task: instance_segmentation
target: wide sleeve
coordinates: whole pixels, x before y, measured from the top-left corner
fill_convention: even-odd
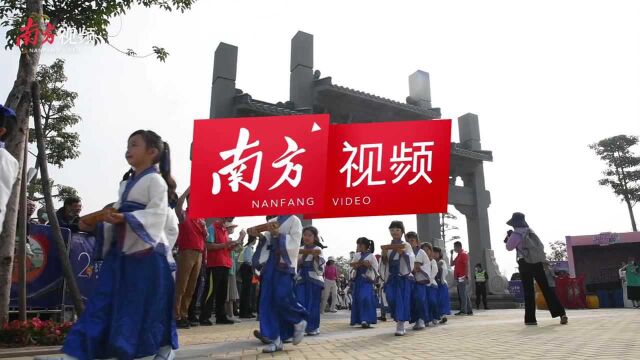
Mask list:
[[[297,263],[292,262],[292,260],[297,258],[299,252],[302,235],[302,225],[300,220],[297,217],[293,216],[290,218],[292,222],[293,221],[287,233],[280,234],[278,240],[280,249],[286,249],[286,251],[281,252],[282,260],[290,266],[296,267]]]
[[[413,270],[415,261],[415,255],[411,246],[409,243],[405,243],[405,250],[404,255],[409,258],[408,259],[408,263],[409,271],[410,272]]]
[[[3,222],[5,215],[6,206],[11,194],[14,184],[17,179],[19,168],[19,163],[10,153],[5,150],[0,148],[0,225],[0,233],[2,233]]]
[[[435,278],[438,272],[438,266],[436,261],[434,260],[430,260],[431,274],[434,275],[430,278],[433,279],[430,284],[433,286],[437,286],[437,284],[435,280]]]
[[[147,188],[148,192],[149,200],[145,208],[141,210],[137,210],[132,212],[124,213],[125,221],[130,228],[137,236],[138,240],[143,242],[154,249],[162,241],[167,219],[166,213],[169,212],[167,190],[167,186],[164,180],[158,175],[151,175]]]
[[[318,257],[318,261],[317,263],[318,269],[320,272],[324,272],[324,270],[326,262],[326,258],[321,248],[319,247],[317,247],[315,248],[320,250],[320,254]]]
[[[442,269],[442,282],[445,283],[446,283],[446,279],[449,271],[446,262],[443,260],[439,260],[441,261]]]
[[[365,259],[370,262],[371,266],[372,269],[377,272],[379,268],[379,266],[378,262],[376,258],[373,254],[371,254]]]

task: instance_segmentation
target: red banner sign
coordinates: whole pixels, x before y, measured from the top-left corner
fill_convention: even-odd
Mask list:
[[[190,205],[189,216],[198,217],[246,216],[273,214],[303,214],[309,218],[347,217],[423,213],[442,213],[447,211],[449,172],[451,120],[416,121],[330,125],[328,115],[302,115],[296,116],[201,120],[195,122],[194,133]]]
[[[447,211],[449,177],[451,120],[439,120],[425,121],[416,121],[331,125],[329,145],[329,154],[324,209],[323,213],[306,215],[307,218],[319,218],[434,213],[443,213]]]
[[[195,120],[194,132],[189,215],[193,217],[215,217],[322,212],[325,185],[329,120],[329,115],[302,115],[298,116],[263,117],[204,120]]]

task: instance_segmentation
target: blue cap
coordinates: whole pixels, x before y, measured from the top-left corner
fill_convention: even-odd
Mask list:
[[[16,117],[16,114],[11,108],[0,105],[0,114],[4,117]]]

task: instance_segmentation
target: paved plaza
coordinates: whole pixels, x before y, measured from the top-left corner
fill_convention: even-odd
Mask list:
[[[523,324],[523,310],[503,310],[477,311],[473,317],[451,317],[447,325],[428,328],[422,331],[409,331],[405,337],[394,337],[395,323],[391,322],[381,323],[369,330],[348,327],[348,311],[325,315],[322,320],[320,336],[306,337],[303,343],[297,346],[287,344],[285,351],[273,355],[260,353],[261,345],[250,335],[257,326],[257,322],[251,321],[232,326],[202,327],[181,331],[182,350],[177,354],[180,359],[220,358],[249,359],[277,357],[295,359],[365,359],[369,358],[410,359],[571,359],[637,359],[640,354],[640,310],[631,309],[569,310],[569,325],[563,326],[555,319],[551,319],[547,312],[538,311],[538,326],[526,328]]]
[[[417,331],[409,330],[404,337],[394,337],[395,323],[391,322],[381,323],[371,329],[351,328],[348,324],[349,312],[344,311],[323,316],[320,336],[308,337],[298,346],[287,344],[284,351],[273,354],[261,354],[262,345],[251,335],[258,326],[257,321],[245,321],[240,324],[225,326],[199,327],[180,331],[181,348],[177,353],[177,359],[261,359],[274,357],[285,359],[451,359],[638,359],[640,355],[640,310],[633,309],[569,310],[569,326],[559,325],[559,320],[551,319],[547,312],[538,311],[538,326],[528,327],[523,325],[523,310],[500,310],[478,311],[471,317],[450,316],[448,324]]]

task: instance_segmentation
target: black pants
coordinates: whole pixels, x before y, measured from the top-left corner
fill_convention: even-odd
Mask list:
[[[242,282],[240,294],[240,317],[248,317],[254,314],[253,303],[254,303],[253,298],[255,295],[255,286],[252,282],[253,274],[253,269],[251,265],[245,263],[240,266],[239,273]]]
[[[215,299],[215,310],[216,320],[218,321],[227,319],[225,308],[228,288],[229,272],[230,269],[225,267],[212,267],[207,269],[207,273],[204,284],[204,289],[201,300],[201,305],[200,322],[202,322],[210,319],[211,317]],[[211,296],[208,296],[211,289],[212,288]]]
[[[536,309],[535,298],[534,279],[538,284],[548,306],[550,313],[553,318],[566,315],[565,310],[559,301],[554,291],[549,286],[545,272],[542,263],[528,264],[522,258],[518,262],[524,292],[525,308],[525,322],[536,322],[536,317],[535,313]]]
[[[487,293],[486,282],[476,282],[475,286],[476,304],[476,308],[479,309],[481,299],[485,310],[486,308],[487,310]]]

